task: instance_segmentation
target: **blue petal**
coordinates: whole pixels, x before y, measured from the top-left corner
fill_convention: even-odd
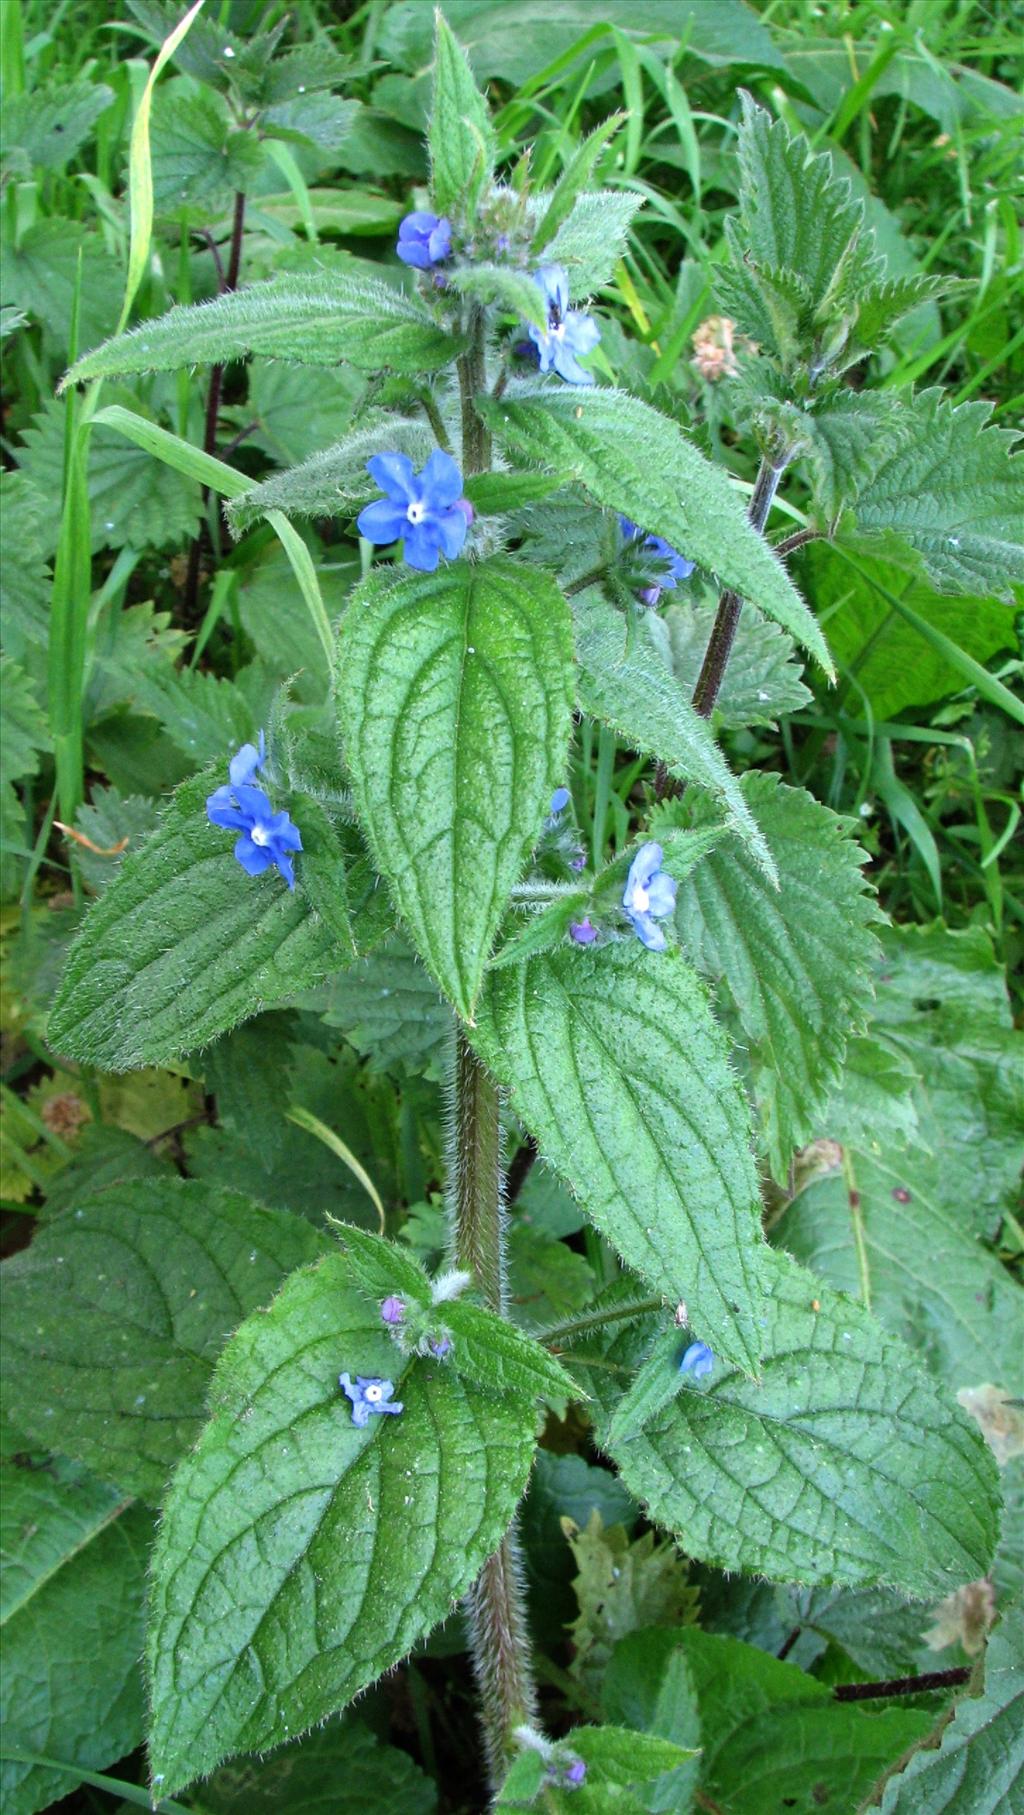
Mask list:
[[[294,869],[291,859],[286,852],[274,849],[273,860],[276,864],[282,877],[286,882],[289,889],[293,891],[295,886]]]
[[[405,507],[390,501],[382,499],[367,505],[360,513],[357,519],[357,529],[364,538],[377,545],[385,545],[400,539],[408,526]]]
[[[258,846],[254,844],[248,832],[243,832],[234,845],[234,856],[248,874],[254,876],[261,874],[274,863],[273,853],[265,846]]]
[[[436,524],[428,520],[416,525],[407,525],[403,552],[405,563],[416,570],[430,573],[436,571],[440,557],[439,536]],[[463,519],[463,532],[466,525]]]
[[[420,488],[416,485],[412,460],[407,456],[397,452],[386,452],[370,457],[366,463],[366,469],[384,493],[394,501],[411,502],[418,498]]]
[[[713,1352],[707,1344],[701,1341],[695,1341],[689,1345],[679,1365],[679,1371],[684,1374],[688,1374],[697,1379],[704,1378],[712,1372],[714,1365]]]
[[[663,952],[667,945],[665,933],[649,913],[628,913],[636,936],[647,949],[656,952]]]
[[[433,261],[430,254],[429,245],[418,239],[410,239],[404,240],[400,238],[396,246],[397,255],[401,261],[412,267],[423,270],[429,269]]]
[[[674,912],[676,893],[676,880],[663,872],[658,872],[652,879],[648,889],[649,901],[649,913],[656,918],[662,918]]]
[[[430,257],[433,263],[441,262],[448,258],[452,249],[452,229],[450,221],[445,217],[441,217],[428,235],[428,245]]]
[[[570,790],[563,786],[556,789],[551,798],[548,811],[552,815],[560,814],[568,804],[570,799]]]
[[[262,755],[255,745],[246,742],[229,762],[229,776],[231,784],[236,787],[250,782],[253,776],[262,765]]]
[[[661,866],[663,855],[662,847],[655,841],[646,841],[636,852],[629,869],[624,897],[627,908],[630,900],[638,888],[647,890]]]
[[[591,385],[595,382],[594,375],[579,365],[571,348],[566,341],[555,342],[553,358],[551,362],[557,374],[566,382],[578,385]]]
[[[207,818],[215,825],[224,829],[238,830],[248,828],[251,823],[251,818],[240,811],[233,801],[231,788],[226,785],[216,790],[206,801]]]
[[[372,1409],[379,1415],[398,1415],[403,1412],[404,1406],[402,1402],[393,1402],[389,1403],[381,1403]]]
[[[438,510],[451,506],[461,497],[463,486],[462,476],[457,464],[450,454],[438,448],[432,452],[419,477],[421,496],[430,510]]]
[[[438,515],[435,521],[441,548],[447,558],[454,559],[459,555],[465,543],[468,527],[464,513],[455,506]]]
[[[267,831],[273,842],[288,850],[299,851],[303,849],[300,832],[297,826],[291,820],[287,811],[282,810],[274,816],[267,826]]]
[[[584,355],[592,351],[601,339],[600,330],[596,321],[590,316],[577,312],[570,312],[565,321],[564,341],[575,354]]]
[[[352,1417],[353,1424],[361,1428],[367,1425],[372,1408],[365,1400],[361,1398],[353,1402]]]
[[[399,227],[399,237],[402,238],[416,235],[427,236],[441,224],[441,218],[429,211],[412,211],[403,218]]]
[[[534,281],[541,290],[550,308],[554,305],[558,310],[563,320],[569,311],[569,293],[567,273],[563,267],[556,265],[540,267],[534,274]]]

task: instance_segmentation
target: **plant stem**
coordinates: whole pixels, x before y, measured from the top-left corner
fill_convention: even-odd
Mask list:
[[[457,362],[461,399],[463,474],[468,477],[489,470],[491,463],[491,433],[475,411],[475,399],[486,389],[486,351],[485,316],[483,308],[474,304],[469,310],[468,329],[469,344]]]
[[[960,1685],[968,1681],[972,1674],[970,1666],[955,1666],[946,1670],[884,1681],[840,1684],[833,1687],[833,1698],[840,1702],[853,1702],[872,1699],[880,1699],[921,1693]]]
[[[215,248],[214,253],[221,294],[237,288],[240,269],[244,230],[246,200],[244,192],[238,191],[235,196],[228,265],[225,273]],[[183,603],[183,613],[186,623],[192,623],[196,616],[200,569],[210,492],[204,485],[201,492],[204,521],[190,548]],[[215,454],[224,369],[223,364],[211,367],[205,417],[203,451],[211,455]],[[215,557],[220,553],[219,523],[211,538]]]
[[[477,1058],[461,1027],[456,1032],[453,1147],[450,1170],[453,1257],[456,1265],[470,1272],[489,1308],[501,1315],[506,1308],[506,1291],[504,1241],[504,1213],[501,1198],[500,1131],[497,1086]]]
[[[709,718],[714,708],[733,646],[742,606],[742,598],[737,592],[727,589],[720,596],[716,618],[692,701],[694,707],[701,716]],[[785,459],[773,461],[763,457],[750,502],[748,513],[751,524],[760,533],[763,529],[782,474],[787,463]]]
[[[652,1297],[608,1309],[595,1312],[546,1329],[538,1334],[538,1339],[546,1345],[572,1338],[577,1334],[615,1322],[645,1315],[665,1308],[664,1297]]]

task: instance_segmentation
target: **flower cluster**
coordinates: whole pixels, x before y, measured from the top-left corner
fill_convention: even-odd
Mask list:
[[[357,1376],[354,1384],[348,1372],[339,1374],[339,1384],[352,1405],[352,1423],[360,1428],[365,1427],[372,1415],[400,1415],[404,1408],[402,1403],[393,1401],[394,1383],[385,1378]]]
[[[643,553],[652,557],[663,566],[656,583],[641,589],[637,596],[641,603],[650,607],[657,606],[662,590],[674,590],[680,580],[686,580],[694,572],[695,564],[677,551],[667,540],[655,534],[645,532],[625,516],[620,515],[619,524],[626,546],[637,545]]]
[[[661,869],[663,849],[656,841],[648,841],[640,847],[630,866],[623,898],[623,908],[637,936],[649,951],[665,951],[667,942],[664,931],[656,922],[671,915],[675,907],[676,881]]]
[[[540,372],[553,370],[564,380],[572,384],[589,385],[594,382],[593,375],[578,363],[580,357],[591,353],[601,338],[596,321],[581,312],[570,309],[567,273],[560,265],[540,267],[533,277],[545,300],[548,326],[541,328],[534,323],[528,325],[528,336],[538,350]]]
[[[258,747],[244,744],[229,764],[229,783],[220,787],[207,799],[206,808],[208,819],[218,827],[237,831],[239,835],[234,846],[234,856],[248,874],[255,877],[275,864],[290,889],[295,887],[293,854],[302,850],[301,835],[286,811],[275,812],[267,794],[252,779],[265,763],[265,740],[261,730]]]
[[[400,453],[381,453],[366,461],[367,470],[386,496],[364,507],[356,521],[359,533],[374,544],[383,545],[403,539],[405,563],[419,571],[435,572],[441,553],[451,560],[461,552],[474,512],[462,495],[462,477],[455,460],[441,449],[435,449],[418,476],[409,457]]]

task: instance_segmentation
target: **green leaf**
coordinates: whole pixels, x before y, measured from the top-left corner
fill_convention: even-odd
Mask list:
[[[272,1296],[288,1271],[324,1252],[324,1239],[302,1218],[262,1208],[241,1194],[177,1179],[139,1180],[113,1186],[38,1230],[33,1243],[4,1266],[3,1364],[18,1381],[18,1424],[41,1443],[53,1439],[55,1416],[62,1449],[106,1478],[158,1505],[172,1467],[200,1430],[213,1361],[233,1327]]]
[[[646,615],[640,619],[630,640],[621,614],[596,589],[585,592],[577,607],[579,705],[591,716],[613,728],[633,749],[660,759],[674,776],[704,786],[726,810],[742,841],[750,846],[758,862],[773,876],[772,859],[760,830],[706,720],[699,716],[658,650],[657,634]]]
[[[117,318],[123,280],[118,264],[112,260],[99,233],[87,230],[79,222],[52,216],[37,221],[22,234],[17,246],[5,248],[3,281],[5,302],[21,309],[34,320],[42,322],[56,347],[63,353],[68,347],[68,331],[73,315],[76,294],[80,296],[79,323],[79,346],[90,347],[102,339]]]
[[[203,1815],[325,1815],[364,1815],[386,1810],[388,1815],[433,1815],[437,1804],[436,1787],[403,1749],[381,1744],[373,1732],[358,1720],[333,1720],[265,1759],[246,1759],[220,1767],[202,1787],[199,1801]]]
[[[287,1138],[286,1105],[290,1099],[292,1050],[298,1026],[294,1015],[270,1012],[217,1040],[204,1056],[203,1065],[205,1092],[215,1098],[219,1124],[247,1142],[259,1160],[269,1169],[274,1165]]]
[[[761,1573],[777,1581],[861,1584],[888,1583],[917,1598],[931,1598],[986,1572],[998,1537],[999,1497],[995,1465],[973,1421],[921,1369],[904,1344],[885,1334],[862,1306],[825,1288],[783,1254],[768,1252],[763,1269],[769,1291],[761,1301],[762,1378],[753,1383],[719,1360],[709,1381],[687,1385],[666,1410],[611,1449],[624,1483],[690,1555],[723,1568]],[[588,1331],[584,1349],[628,1370],[647,1352],[656,1323],[650,1320],[612,1327],[600,1346]],[[598,1405],[596,1436],[603,1447],[619,1393],[616,1372],[599,1366],[588,1381]],[[571,1365],[588,1380],[584,1355],[569,1350]]]
[[[1,1594],[4,1661],[4,1749],[64,1759],[72,1769],[51,1770],[4,1759],[0,1771],[5,1815],[31,1815],[70,1793],[79,1779],[74,1766],[93,1771],[107,1767],[139,1744],[143,1727],[143,1685],[137,1662],[142,1645],[145,1550],[152,1531],[152,1514],[130,1505],[118,1490],[102,1486],[73,1464],[51,1459],[44,1468],[7,1456],[2,1464],[3,1492],[0,1496],[0,1547],[4,1560]]]
[[[176,548],[195,531],[200,515],[200,495],[198,486],[104,424],[95,425],[90,435],[87,480],[92,546],[94,550],[107,547]],[[21,465],[43,496],[60,496],[63,468],[64,406],[48,398],[25,432]],[[127,401],[135,406],[136,400],[128,395]]]
[[[250,445],[261,447],[278,466],[285,467],[308,459],[345,431],[367,392],[367,379],[346,365],[327,371],[256,359],[249,368],[246,403],[223,413],[241,429],[255,423],[248,437]]]
[[[391,1666],[448,1613],[452,1600],[466,1590],[505,1532],[528,1475],[534,1447],[533,1401],[497,1399],[432,1361],[403,1360],[340,1254],[292,1275],[270,1309],[244,1323],[221,1358],[212,1385],[210,1422],[175,1477],[154,1554],[148,1652],[152,1689],[151,1756],[156,1783],[168,1795],[238,1751],[264,1750],[324,1719]],[[403,1412],[355,1427],[338,1384],[338,1372],[392,1378]]]
[[[6,94],[0,122],[0,155],[24,160],[26,178],[35,167],[60,170],[72,159],[89,136],[96,121],[114,99],[113,89],[92,80],[81,80],[18,94]]]
[[[625,120],[626,115],[618,113],[611,115],[582,140],[567,163],[551,195],[533,238],[531,250],[533,256],[538,256],[549,243],[570,214],[580,192],[590,179],[603,150]]]
[[[234,128],[225,104],[218,96],[201,91],[192,95],[176,94],[165,88],[156,93],[151,126],[153,202],[159,213],[174,213],[186,206],[209,211],[227,203],[235,192],[246,192],[259,178],[266,163],[266,150],[252,131]]]
[[[363,959],[333,977],[321,994],[323,1020],[328,1026],[339,1027],[375,1071],[396,1070],[439,1080],[446,1075],[453,1025],[451,1013],[429,975],[406,942],[396,935],[381,951]]]
[[[562,222],[553,240],[545,249],[544,263],[562,265],[567,273],[570,298],[574,301],[582,299],[611,282],[615,266],[625,254],[632,220],[643,205],[643,198],[629,191],[606,190],[578,195],[566,220]]]
[[[827,523],[831,523],[844,505],[856,499],[863,485],[876,474],[880,463],[895,449],[903,444],[910,433],[904,397],[889,391],[859,392],[841,389],[811,413],[803,412],[811,440],[810,459],[814,481],[815,499]]]
[[[871,998],[871,964],[877,948],[871,927],[879,916],[862,874],[864,858],[846,823],[803,791],[781,785],[775,775],[754,773],[743,778],[743,794],[764,835],[776,867],[779,887],[773,889],[751,855],[731,841],[717,848],[679,885],[675,924],[686,954],[708,978],[721,979],[747,1040],[754,1069],[763,1130],[775,1176],[785,1177],[793,1150],[817,1132],[816,1115],[839,1076],[848,1034],[863,1024]],[[700,826],[713,816],[711,807],[694,804],[692,821]]]
[[[977,1697],[965,1696],[956,1703],[952,1720],[944,1728],[937,1748],[919,1749],[903,1771],[890,1778],[880,1802],[881,1815],[996,1815],[1019,1808],[1024,1786],[1024,1616],[1019,1600],[1006,1609],[986,1648],[983,1689]]]
[[[989,403],[969,402],[954,406],[937,386],[922,392],[905,405],[906,441],[879,462],[869,483],[859,493],[855,504],[857,529],[868,541],[885,532],[895,532],[919,553],[929,578],[940,593],[979,593],[1011,600],[1011,586],[1024,580],[1024,457],[1013,452],[1018,436],[1014,431],[985,425],[992,411]]]
[[[563,774],[572,703],[572,641],[569,609],[550,577],[502,556],[484,562],[454,564],[431,576],[400,570],[378,570],[358,589],[341,624],[338,692],[340,720],[357,802],[375,860],[428,967],[463,1016],[472,1017],[486,962],[510,893],[540,832],[553,789]]]
[[[580,1612],[570,1629],[574,1650],[572,1673],[588,1690],[599,1693],[614,1646],[627,1634],[661,1624],[677,1628],[697,1618],[698,1590],[689,1583],[688,1565],[671,1541],[658,1541],[650,1530],[633,1540],[621,1524],[605,1529],[599,1510],[593,1510],[586,1528],[581,1530],[569,1519],[564,1526],[577,1572],[572,1583]]]
[[[433,100],[428,138],[430,152],[432,199],[439,215],[456,213],[485,187],[494,170],[494,141],[486,102],[477,87],[465,53],[439,10],[436,14],[435,62]]]
[[[701,1733],[693,1675],[679,1641],[679,1628],[662,1626],[630,1633],[616,1643],[603,1679],[602,1710],[611,1721],[637,1731],[649,1732],[688,1749],[700,1747]],[[696,1758],[670,1772],[653,1785],[644,1800],[652,1815],[686,1815],[700,1774],[700,1762]]]
[[[345,440],[314,454],[300,464],[255,485],[228,503],[226,514],[232,531],[239,536],[268,511],[276,508],[290,515],[335,517],[352,514],[381,491],[365,470],[368,457],[383,451],[405,453],[420,467],[437,444],[428,423],[379,413],[375,420],[355,430]]]
[[[581,390],[528,384],[509,389],[498,403],[478,398],[477,408],[508,455],[578,482],[604,507],[620,511],[718,575],[724,583],[749,597],[758,610],[782,624],[832,673],[828,651],[816,622],[764,540],[754,531],[726,474],[706,460],[673,422],[635,397],[612,389]]]
[[[590,1218],[629,1263],[674,1302],[685,1299],[696,1332],[742,1367],[756,1372],[760,1345],[760,1222],[746,1108],[702,987],[678,953],[650,954],[631,939],[591,952],[570,946],[494,972],[481,1002],[475,1042],[487,1064],[511,1091],[513,1107],[537,1140],[542,1152],[582,1201]]]
[[[758,724],[774,724],[782,716],[806,706],[812,696],[802,680],[791,640],[773,623],[745,610],[740,617],[737,633],[715,708],[716,722],[729,729]],[[652,634],[659,644],[667,642],[671,667],[687,698],[692,699],[713,627],[717,605],[708,599],[670,602],[659,621],[652,621]]]
[[[437,325],[420,304],[389,285],[367,276],[337,273],[282,276],[226,294],[200,305],[179,307],[105,343],[76,364],[65,382],[80,383],[93,378],[225,363],[256,353],[315,366],[330,366],[342,361],[365,371],[388,369],[412,375],[447,364],[459,350],[459,343]]]
[[[82,1129],[72,1160],[48,1182],[46,1203],[39,1215],[40,1222],[54,1218],[115,1183],[137,1178],[169,1178],[176,1170],[169,1157],[127,1130],[107,1124],[88,1124]]]
[[[354,951],[339,946],[337,932],[315,913],[301,876],[312,845],[296,859],[297,889],[291,893],[276,872],[248,878],[233,857],[230,836],[207,822],[204,801],[222,776],[208,772],[182,785],[173,796],[158,829],[138,852],[128,856],[102,899],[92,907],[71,950],[51,1014],[48,1037],[55,1051],[113,1071],[162,1063],[206,1043],[252,1015],[322,980]],[[292,813],[307,826],[303,812],[293,804]]]
[[[11,782],[39,772],[39,753],[51,747],[48,724],[29,676],[7,656],[0,657],[0,690],[3,700],[3,712],[0,718],[0,771],[5,781]]]
[[[301,93],[268,107],[263,117],[264,129],[269,137],[304,140],[326,152],[335,152],[344,144],[359,113],[360,103],[341,99],[328,93]]]
[[[545,1764],[537,1753],[522,1752],[513,1765],[494,1805],[497,1811],[542,1808],[551,1815],[604,1815],[612,1810],[621,1815],[644,1815],[648,1801],[636,1793],[685,1762],[691,1754],[668,1740],[656,1736],[610,1726],[583,1726],[573,1728],[553,1760],[555,1767],[581,1759],[586,1767],[586,1783],[562,1787],[546,1778]]]
[[[528,274],[501,264],[483,262],[453,269],[447,282],[461,294],[486,304],[498,304],[502,312],[516,315],[547,330],[547,304],[539,287]]]

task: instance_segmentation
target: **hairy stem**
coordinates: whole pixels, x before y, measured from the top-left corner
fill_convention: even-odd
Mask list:
[[[221,293],[232,291],[238,286],[244,231],[246,197],[240,190],[235,196],[228,265],[225,272],[211,240]],[[224,369],[223,364],[211,367],[205,417],[203,451],[211,455],[215,453]],[[186,622],[193,622],[196,615],[200,569],[204,540],[205,520],[190,547],[184,595],[183,610]],[[208,508],[210,491],[204,484],[201,495],[204,518]],[[214,555],[219,555],[219,527],[214,533]]]
[[[461,400],[463,473],[466,477],[489,470],[491,463],[491,433],[475,411],[475,399],[486,389],[486,343],[484,310],[478,305],[472,305],[469,312],[468,327],[469,344],[457,362]]]
[[[547,1346],[570,1339],[580,1333],[616,1322],[636,1318],[665,1308],[664,1297],[651,1297],[591,1313],[549,1328],[540,1332],[537,1338]]]
[[[700,716],[709,718],[714,708],[733,646],[742,606],[742,598],[737,592],[727,589],[721,594],[715,621],[692,702]],[[748,513],[751,524],[759,533],[764,528],[786,461],[769,461],[766,456],[762,461],[751,498]]]
[[[503,1314],[506,1302],[504,1239],[504,1212],[501,1196],[500,1128],[497,1086],[475,1055],[461,1027],[456,1032],[453,1145],[450,1169],[450,1185],[453,1257],[456,1265],[470,1272],[490,1309]]]
[[[464,1602],[480,1706],[485,1751],[491,1788],[496,1792],[503,1781],[513,1754],[512,1735],[517,1727],[535,1722],[536,1697],[531,1666],[518,1538],[513,1525],[487,1563]]]

